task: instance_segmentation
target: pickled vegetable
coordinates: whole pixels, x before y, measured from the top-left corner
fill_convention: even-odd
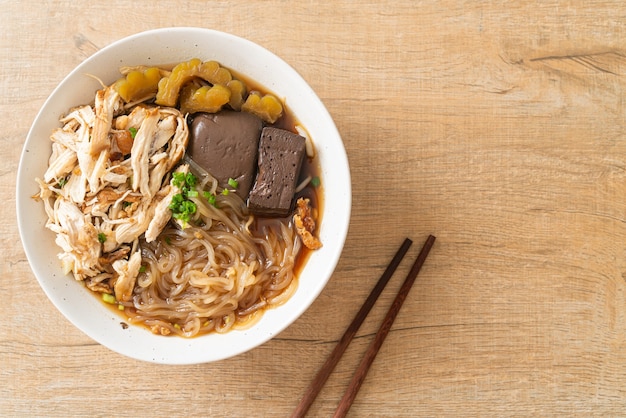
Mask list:
[[[185,62],[183,62],[175,66],[170,75],[161,79],[158,84],[158,89],[156,97],[156,103],[165,106],[175,106],[178,100],[179,94],[183,85],[195,78],[200,78],[214,85],[227,85],[232,79],[231,72],[215,61],[209,61],[203,62],[199,59],[195,58]]]
[[[183,114],[200,112],[215,113],[219,111],[225,104],[229,103],[231,96],[231,90],[227,87],[220,84],[216,84],[212,86],[202,86],[198,88],[192,84],[187,84],[182,89],[180,96],[180,109]]]
[[[154,67],[151,67],[143,69],[133,70],[127,73],[126,76],[121,78],[115,82],[113,86],[123,100],[127,103],[147,98],[156,94],[158,87],[159,80],[161,79],[161,69]]]
[[[282,115],[283,109],[282,105],[276,97],[270,94],[261,95],[259,92],[251,92],[242,106],[241,110],[254,114],[266,122],[273,123]]]

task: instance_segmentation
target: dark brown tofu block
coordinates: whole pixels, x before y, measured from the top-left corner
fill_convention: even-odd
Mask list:
[[[283,217],[288,215],[292,207],[292,202],[300,171],[305,153],[305,138],[301,136],[288,131],[271,127],[265,127],[262,132],[259,146],[258,169],[257,178],[249,197],[248,206],[253,213],[263,216],[274,217]]]
[[[255,178],[259,140],[263,126],[262,120],[256,116],[246,112],[222,111],[215,114],[202,113],[194,115],[190,128],[190,134],[187,152],[192,159],[196,163],[217,179],[221,187],[232,189],[228,184],[229,177],[239,182],[235,192],[245,201]]]

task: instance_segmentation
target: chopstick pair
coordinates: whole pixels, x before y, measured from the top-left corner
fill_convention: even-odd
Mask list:
[[[410,239],[406,238],[375,286],[335,347],[310,384],[301,400],[292,414],[290,418],[299,418],[304,417],[330,375],[384,288],[404,257],[412,243]],[[368,348],[334,414],[334,418],[345,417],[353,402],[365,378],[367,373],[391,327],[434,243],[436,237],[429,235],[384,319],[374,339]]]

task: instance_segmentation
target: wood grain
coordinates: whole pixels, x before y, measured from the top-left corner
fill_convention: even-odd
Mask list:
[[[626,147],[624,107],[626,60],[626,6],[623,2],[594,1],[501,2],[494,4],[467,1],[323,2],[215,2],[94,0],[79,7],[67,0],[0,2],[0,60],[2,64],[0,114],[2,222],[0,232],[6,243],[0,267],[1,314],[5,321],[0,333],[0,416],[287,416],[371,289],[401,239],[408,236],[420,243],[431,232],[438,242],[368,374],[349,415],[356,417],[475,416],[623,416],[626,409],[626,298]],[[24,255],[16,225],[15,178],[21,149],[30,125],[48,94],[71,69],[92,53],[122,37],[145,29],[180,25],[209,27],[243,36],[265,46],[294,66],[320,95],[342,134],[351,164],[354,210],[345,250],[329,285],[303,317],[269,343],[233,359],[206,365],[169,367],[137,362],[114,354],[83,335],[58,313],[39,288]],[[364,351],[369,346],[401,282],[393,278],[310,410],[309,417],[331,417]],[[401,265],[395,278],[405,276],[409,266]]]

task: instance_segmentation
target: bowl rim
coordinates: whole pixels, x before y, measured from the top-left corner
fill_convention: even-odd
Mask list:
[[[350,223],[352,196],[350,169],[343,141],[332,118],[321,100],[304,79],[293,67],[269,50],[247,39],[229,33],[207,28],[181,26],[153,29],[136,33],[113,42],[85,59],[63,78],[46,99],[37,114],[28,132],[20,157],[16,185],[16,207],[19,232],[23,247],[32,270],[40,286],[51,302],[70,322],[95,341],[115,352],[134,359],[163,364],[198,364],[226,359],[246,352],[267,342],[296,321],[315,301],[330,279],[342,253]],[[69,277],[56,277],[53,263],[45,264],[39,256],[43,246],[33,238],[37,228],[43,228],[45,233],[53,234],[43,227],[45,221],[37,223],[30,219],[33,205],[32,190],[38,190],[29,162],[34,158],[30,148],[38,142],[49,141],[49,134],[55,126],[59,126],[58,119],[61,113],[50,115],[50,106],[58,102],[69,84],[100,61],[109,62],[107,57],[122,47],[135,45],[166,36],[195,40],[203,38],[222,42],[205,48],[208,55],[217,45],[223,49],[235,45],[265,59],[262,65],[266,70],[276,65],[281,69],[281,81],[268,86],[261,79],[261,85],[274,92],[283,83],[297,83],[297,91],[306,101],[307,113],[298,113],[297,102],[287,104],[301,121],[311,108],[324,132],[332,141],[324,137],[322,153],[332,160],[332,168],[320,163],[325,180],[326,169],[333,170],[333,188],[325,188],[323,216],[320,226],[320,234],[327,234],[321,251],[328,247],[332,249],[323,253],[326,258],[322,260],[316,252],[311,255],[300,276],[299,288],[305,271],[307,278],[315,276],[318,282],[304,294],[298,290],[282,305],[265,311],[257,324],[246,330],[232,330],[225,334],[213,334],[191,338],[155,336],[140,326],[130,326],[132,336],[126,338],[110,324],[112,320],[119,330],[120,315],[112,311],[98,323],[104,329],[94,330],[78,309],[86,307],[103,312],[108,309],[94,297],[78,300],[79,307],[73,307],[62,295],[67,292],[67,298],[76,303],[76,292],[89,292]],[[44,139],[37,140],[36,131],[52,117],[57,121]],[[233,345],[227,349],[213,351],[216,336]],[[227,67],[248,76],[249,72],[221,59],[215,59]],[[310,272],[306,267],[317,258],[320,274]],[[259,323],[268,328],[256,333]],[[329,197],[340,200],[341,204],[329,201]],[[317,127],[303,123],[307,130]],[[332,229],[326,226],[332,217]],[[290,316],[282,315],[289,308]],[[257,82],[259,77],[250,76]],[[103,80],[108,84],[114,80]],[[115,64],[116,70],[122,65]],[[29,178],[33,185],[26,183]],[[228,335],[238,335],[234,339]],[[248,61],[239,58],[242,63]],[[99,315],[94,320],[99,321]]]

